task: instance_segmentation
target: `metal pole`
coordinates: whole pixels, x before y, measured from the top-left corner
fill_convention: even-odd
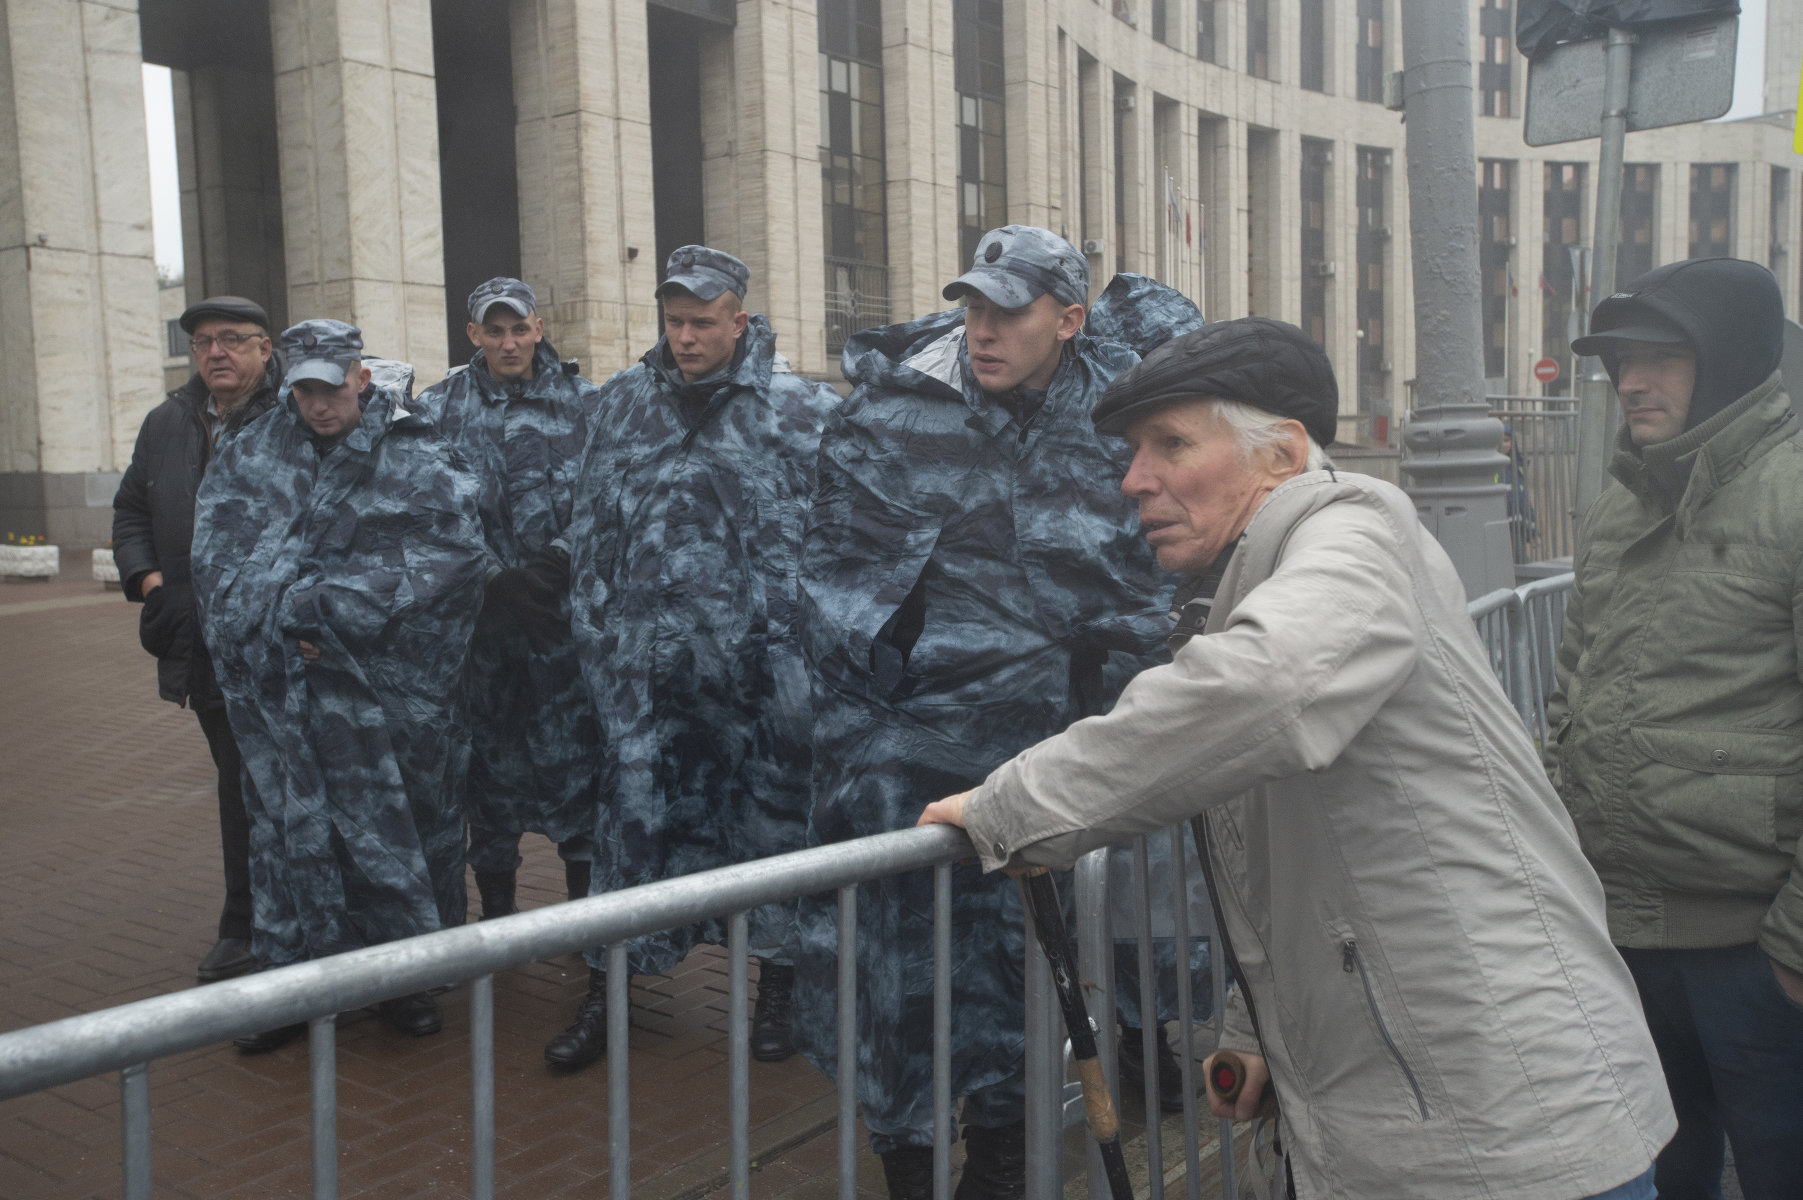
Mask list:
[[[470,1038],[472,1105],[471,1156],[471,1200],[492,1200],[494,1192],[495,1129],[493,1024],[494,1008],[493,975],[484,975],[472,981],[470,988]]]
[[[338,1193],[338,1161],[336,1111],[335,1016],[328,1014],[311,1019],[309,1037],[309,1062],[311,1105],[312,1194],[315,1200],[336,1200]]]
[[[858,886],[854,884],[840,888],[838,909],[837,1014],[837,1050],[836,1079],[838,1095],[838,1200],[856,1200],[856,1137],[857,1103],[856,1089],[857,939]],[[946,1131],[942,1127],[934,1132],[936,1140],[945,1137]]]
[[[933,1088],[934,1134],[933,1200],[951,1200],[950,1131],[952,1124],[951,1065],[951,864],[945,863],[934,867],[933,980]],[[1033,1165],[1029,1160],[1029,1179]],[[1033,1100],[1029,1092],[1029,1110]]]
[[[126,1200],[150,1200],[152,1192],[151,1126],[147,1062],[126,1066],[121,1072],[123,1169],[122,1194]]]
[[[631,1187],[630,1134],[631,1125],[630,1066],[629,1058],[630,982],[628,948],[625,940],[616,940],[606,946],[607,1029],[609,1144],[609,1200],[629,1200]]]
[[[1591,297],[1592,308],[1615,290],[1621,194],[1630,87],[1634,33],[1611,27],[1606,47],[1604,98],[1597,183]],[[1579,521],[1604,488],[1612,439],[1614,402],[1610,383],[1599,358],[1591,356],[1579,358],[1580,404],[1576,515]],[[1583,314],[1584,327],[1588,327],[1588,313]]]
[[[1512,552],[1501,471],[1506,461],[1498,450],[1502,424],[1489,416],[1485,393],[1481,308],[1484,285],[1479,263],[1473,86],[1468,5],[1444,0],[1403,0],[1404,90],[1416,348],[1415,407],[1406,430],[1403,468],[1420,516],[1451,557],[1471,597],[1513,584]]]
[[[749,1026],[748,997],[748,915],[741,910],[728,918],[729,1003],[729,1163],[731,1200],[749,1200]],[[760,975],[760,990],[764,982]]]

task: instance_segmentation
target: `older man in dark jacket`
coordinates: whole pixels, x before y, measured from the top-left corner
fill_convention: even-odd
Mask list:
[[[241,789],[241,763],[206,649],[198,630],[189,566],[196,493],[218,444],[272,407],[282,370],[268,331],[269,319],[262,306],[241,297],[217,296],[188,307],[178,322],[188,335],[196,373],[146,417],[114,501],[114,553],[126,599],[143,604],[139,633],[144,648],[157,658],[160,696],[195,711],[216,765],[226,897],[215,944],[198,965],[201,983],[229,978],[251,969],[251,898],[248,859],[248,824]]]

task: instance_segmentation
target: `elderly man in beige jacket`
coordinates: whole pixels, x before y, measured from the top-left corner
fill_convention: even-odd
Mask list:
[[[1139,501],[1141,525],[1166,568],[1190,575],[1173,661],[1135,678],[1110,713],[1080,722],[998,768],[979,789],[932,804],[921,819],[964,825],[987,868],[1069,863],[1085,851],[1197,816],[1228,959],[1238,978],[1220,1045],[1246,1057],[1246,1088],[1232,1107],[1213,1101],[1217,1115],[1249,1119],[1276,1097],[1297,1196],[1520,1200],[1653,1200],[1651,1163],[1676,1123],[1630,976],[1608,939],[1600,885],[1473,630],[1459,576],[1399,490],[1367,476],[1335,474],[1321,448],[1332,440],[1338,394],[1325,356],[1292,325],[1250,317],[1178,337],[1116,381],[1094,414],[1099,430],[1127,438],[1136,453],[1122,488]]]

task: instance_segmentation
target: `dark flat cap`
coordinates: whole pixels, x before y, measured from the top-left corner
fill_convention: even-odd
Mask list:
[[[178,319],[182,331],[192,334],[196,326],[201,320],[211,317],[254,323],[268,331],[270,321],[265,309],[253,301],[239,296],[222,295],[206,298],[187,308]]]
[[[1168,341],[1112,383],[1091,416],[1100,433],[1122,437],[1134,420],[1173,402],[1207,398],[1234,400],[1299,422],[1321,447],[1335,440],[1339,402],[1337,385],[1327,355],[1295,325],[1263,317],[1247,317],[1208,325]]]

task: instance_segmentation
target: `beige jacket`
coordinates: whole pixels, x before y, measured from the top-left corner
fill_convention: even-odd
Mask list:
[[[1604,1191],[1643,1172],[1676,1124],[1630,976],[1608,940],[1600,886],[1474,631],[1458,575],[1399,490],[1369,477],[1316,472],[1286,482],[1263,502],[1225,576],[1206,635],[1132,681],[1111,713],[1083,721],[1000,767],[966,805],[966,824],[988,867],[1023,861],[1064,865],[1083,852],[1205,812],[1223,924],[1256,1014],[1277,1092],[1299,1197],[1570,1200]],[[1227,1048],[1259,1049],[1238,990],[1222,1042]]]

